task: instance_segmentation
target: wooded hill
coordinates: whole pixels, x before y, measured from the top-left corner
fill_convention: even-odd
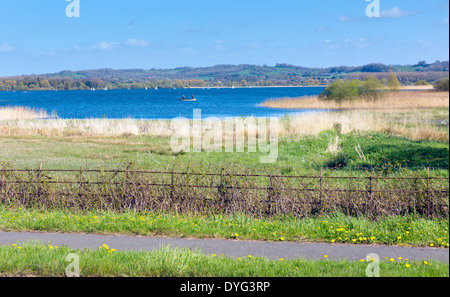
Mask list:
[[[410,85],[422,80],[432,83],[449,75],[449,61],[428,64],[423,60],[414,65],[387,65],[376,63],[356,67],[348,66],[321,68],[309,68],[285,64],[278,64],[274,66],[240,65],[221,65],[197,68],[189,67],[183,67],[172,69],[125,69],[121,70],[105,69],[74,71],[62,71],[58,73],[7,77],[0,78],[0,90],[73,90],[97,88],[120,89],[166,88],[206,87],[257,86],[299,86],[326,85],[336,80],[345,78],[354,79],[363,79],[368,75],[373,75],[381,79],[388,79],[390,69],[396,74],[400,82],[404,85]]]

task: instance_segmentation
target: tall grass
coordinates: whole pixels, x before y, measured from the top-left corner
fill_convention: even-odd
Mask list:
[[[280,120],[277,132],[280,137],[289,137],[307,135],[317,136],[320,132],[332,129],[338,125],[341,133],[345,134],[355,131],[375,131],[403,137],[413,140],[430,140],[449,141],[448,111],[442,111],[437,117],[435,111],[427,111],[415,110],[410,112],[406,111],[402,113],[388,110],[384,112],[377,112],[366,110],[354,110],[343,112],[329,112],[325,111],[295,115]],[[27,137],[33,136],[82,138],[90,137],[139,136],[161,137],[166,138],[183,131],[187,135],[191,134],[192,123],[187,122],[174,125],[169,120],[145,120],[123,119],[119,120],[101,119],[95,119],[77,120],[73,119],[27,120],[8,120],[0,121],[0,136]],[[221,120],[223,142],[227,139],[241,137],[248,138],[250,131],[256,131],[256,137],[265,131],[258,131],[255,126],[256,118],[245,118],[246,124],[241,126],[235,126],[232,131],[225,130],[225,120]],[[202,131],[204,136],[210,130],[204,127]],[[436,125],[436,117],[444,123]],[[270,134],[269,125],[267,125],[266,135]]]
[[[5,120],[12,120],[35,119],[42,119],[49,118],[49,116],[45,110],[41,109],[38,110],[26,107],[16,106],[12,107],[1,107],[0,110],[0,121]],[[51,116],[54,117],[57,115],[53,112]]]

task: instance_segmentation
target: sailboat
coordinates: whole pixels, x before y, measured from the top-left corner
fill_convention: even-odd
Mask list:
[[[232,89],[235,89],[235,86],[233,84]]]
[[[157,87],[156,85],[155,90],[158,90],[158,86]]]
[[[109,89],[105,86],[103,90],[106,91]]]

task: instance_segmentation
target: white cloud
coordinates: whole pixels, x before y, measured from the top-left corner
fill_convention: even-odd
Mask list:
[[[387,10],[382,11],[381,13],[381,17],[388,18],[400,18],[409,16],[417,14],[417,12],[407,12],[397,7],[394,7],[394,8]]]
[[[225,44],[229,42],[226,40],[216,40],[214,43],[214,49],[220,51],[224,50],[225,48]]]
[[[320,26],[315,28],[315,32],[322,33],[328,33],[332,31],[332,29],[330,27],[326,26]]]
[[[150,43],[144,40],[134,39],[136,38],[130,38],[132,39],[128,39],[125,43],[127,46],[138,47],[146,47],[150,45]]]
[[[119,46],[121,44],[117,42],[107,42],[103,41],[93,47],[94,49],[105,50],[110,50]]]
[[[15,48],[6,43],[2,43],[4,44],[0,44],[0,52],[4,52],[5,53],[13,51]]]
[[[346,15],[347,14],[343,14],[339,16],[339,21],[344,22],[352,21],[351,20],[351,18]]]

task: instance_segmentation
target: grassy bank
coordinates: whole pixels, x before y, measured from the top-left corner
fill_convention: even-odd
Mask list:
[[[389,217],[373,220],[363,216],[355,217],[350,217],[340,214],[333,214],[320,217],[302,219],[291,216],[279,216],[272,218],[262,218],[258,219],[247,215],[212,215],[208,216],[194,215],[179,215],[167,213],[138,213],[130,211],[119,213],[109,211],[99,212],[95,211],[77,212],[69,211],[10,208],[0,207],[0,230],[6,230],[105,234],[116,234],[150,236],[164,236],[194,238],[206,238],[296,242],[300,241],[357,244],[375,244],[421,246],[430,246],[448,248],[449,240],[449,220],[428,219],[412,216],[401,216]]]
[[[56,277],[65,276],[67,266],[72,262],[66,262],[67,254],[74,253],[79,256],[80,277],[121,277],[125,276],[134,277],[365,277],[368,264],[372,262],[366,258],[359,262],[337,261],[328,261],[326,257],[320,261],[309,261],[301,259],[293,260],[270,260],[249,255],[244,258],[235,259],[218,255],[204,255],[199,252],[181,249],[171,249],[167,248],[153,252],[127,252],[115,251],[114,247],[104,246],[95,251],[91,250],[71,250],[67,247],[44,246],[39,244],[27,243],[23,244],[19,243],[12,246],[0,246],[0,275],[9,276],[37,276],[44,277],[49,276]],[[385,277],[449,277],[449,264],[433,261],[413,262],[406,259],[383,259],[380,263],[380,276]]]

